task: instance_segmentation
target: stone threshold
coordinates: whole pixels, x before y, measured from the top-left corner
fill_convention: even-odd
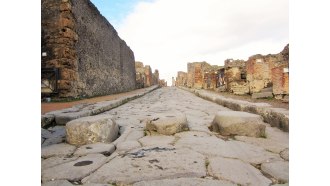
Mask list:
[[[266,123],[269,123],[272,127],[276,127],[286,132],[289,132],[289,110],[282,108],[273,108],[270,104],[266,103],[254,103],[246,101],[229,98],[219,95],[215,93],[208,92],[204,90],[193,89],[185,87],[177,87],[183,90],[188,91],[206,100],[211,101],[218,104],[226,107],[233,110],[238,111],[242,111],[251,113],[261,115]]]
[[[68,122],[75,119],[82,117],[97,115],[110,110],[126,103],[129,101],[136,99],[145,95],[150,92],[159,88],[159,85],[155,85],[145,89],[145,91],[141,93],[137,93],[132,95],[126,96],[112,100],[108,101],[103,101],[95,103],[86,103],[74,105],[73,107],[49,112],[42,115],[41,116],[41,127],[46,127],[49,125],[64,125]]]

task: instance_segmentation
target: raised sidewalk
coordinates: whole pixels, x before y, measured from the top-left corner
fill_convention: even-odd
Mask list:
[[[119,96],[114,99],[95,102],[89,102],[86,99],[85,102],[77,102],[77,104],[72,106],[73,107],[58,110],[45,113],[45,114],[41,115],[41,127],[45,127],[50,124],[55,125],[64,125],[68,122],[75,119],[82,117],[90,116],[99,114],[112,109],[126,103],[127,102],[143,96],[148,93],[158,88],[159,88],[158,84],[144,89],[140,91],[133,92],[130,94],[123,96]]]
[[[275,108],[270,105],[271,104],[265,103],[254,103],[237,99],[227,98],[218,94],[219,93],[213,93],[208,91],[195,89],[191,89],[186,87],[178,87],[184,90],[188,91],[204,99],[211,101],[228,108],[237,111],[242,111],[257,114],[262,116],[265,122],[269,123],[271,126],[279,128],[284,131],[288,132],[289,130],[289,110],[282,108]]]

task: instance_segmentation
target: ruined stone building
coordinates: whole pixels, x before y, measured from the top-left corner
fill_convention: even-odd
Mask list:
[[[160,79],[159,81],[159,85],[162,87],[167,87],[167,81],[163,80],[165,79]]]
[[[202,70],[203,78],[203,89],[212,89],[212,90],[216,89],[219,85],[219,69],[222,67],[215,65],[205,65],[204,69]]]
[[[41,37],[42,42],[41,49],[42,56],[41,60],[42,74],[42,93],[56,93],[57,96],[62,97],[92,96],[109,94],[128,91],[135,89],[135,84],[136,76],[134,64],[135,60],[133,51],[127,45],[118,35],[116,31],[110,23],[104,18],[93,4],[88,0],[42,0],[41,3]]]
[[[156,69],[154,73],[152,73],[152,69],[151,69],[150,65],[145,65],[141,62],[137,61],[135,62],[136,78],[136,88],[141,88],[150,87],[150,86],[159,84],[159,71]]]
[[[178,71],[176,79],[176,86],[187,86],[187,73],[182,71]]]
[[[277,54],[262,55],[258,54],[250,57],[247,62],[247,81],[249,85],[250,92],[251,94],[260,92],[266,88],[271,88],[273,93],[277,99],[281,99],[285,95],[289,94],[289,70],[288,72],[289,64],[289,44],[283,50],[283,51]]]
[[[256,94],[260,92],[269,93],[264,95],[276,96],[275,98],[280,99],[289,94],[289,44],[283,50],[283,51],[277,54],[261,55],[259,54],[251,56],[248,60],[249,61],[228,59],[223,63],[225,63],[224,67],[215,65],[212,66],[205,62],[199,62],[187,63],[187,73],[179,71],[176,80],[176,86],[185,86],[191,88],[215,89],[218,91],[225,91],[240,95],[247,94]]]
[[[178,85],[181,86],[185,86],[191,88],[195,88],[202,89],[200,88],[207,89],[214,89],[218,87],[219,85],[218,80],[219,82],[219,70],[220,66],[215,65],[211,65],[206,62],[195,62],[191,63],[187,63],[187,72],[188,73],[184,74],[186,72],[178,72],[178,78],[177,78],[179,82]]]
[[[206,62],[195,62],[191,63],[188,63],[187,66],[187,86],[190,88],[195,88],[199,89],[203,88],[204,80],[204,73],[205,69],[210,67],[211,65]]]
[[[224,74],[224,84],[226,91],[236,94],[242,95],[244,94],[248,94],[249,92],[249,88],[248,84],[246,80],[246,62],[243,60],[239,60],[227,59],[226,61],[225,59]]]
[[[153,80],[153,84],[155,85],[159,84],[159,73],[158,69],[155,69],[154,73],[152,75]]]

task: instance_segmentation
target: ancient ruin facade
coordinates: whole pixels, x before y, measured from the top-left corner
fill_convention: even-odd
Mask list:
[[[153,84],[155,85],[159,84],[159,73],[158,69],[155,69],[155,70],[152,76],[153,78]]]
[[[283,51],[277,54],[262,55],[258,54],[250,57],[247,62],[247,80],[250,89],[250,93],[257,93],[261,91],[265,88],[273,88],[273,94],[277,97],[279,98],[282,96],[277,96],[275,95],[284,95],[289,93],[288,89],[289,77],[288,73],[289,61],[289,44],[283,50]]]
[[[163,80],[165,79],[160,79],[159,82],[159,86],[163,87],[167,87],[167,81]]]
[[[212,90],[216,89],[219,85],[219,69],[222,67],[215,65],[205,65],[204,69],[203,70],[203,89],[212,89]]]
[[[134,53],[118,35],[116,31],[110,23],[102,16],[94,5],[88,0],[42,0],[41,5],[42,18],[41,22],[42,36],[42,44],[41,48],[42,56],[41,62],[42,72],[42,90],[45,93],[55,93],[59,97],[74,97],[103,95],[128,91],[135,89],[135,82],[136,76],[134,64]],[[51,75],[43,75],[47,73]],[[52,76],[56,78],[49,78]]]
[[[216,89],[218,91],[225,91],[240,95],[247,94],[255,94],[260,92],[269,93],[263,95],[274,96],[278,99],[282,99],[289,94],[289,44],[281,52],[277,54],[261,55],[259,54],[251,56],[248,61],[240,60],[228,59],[224,61],[224,66],[211,65],[205,62],[199,62],[187,63],[187,73],[179,71],[176,80],[176,86],[184,86],[190,88]]]
[[[136,78],[136,88],[144,88],[159,84],[159,71],[156,69],[154,73],[152,73],[152,69],[151,69],[150,65],[145,65],[141,62],[137,61],[135,62]]]
[[[188,69],[187,76],[187,86],[190,88],[195,88],[199,89],[203,88],[204,80],[204,73],[206,69],[210,69],[211,67],[211,65],[204,61],[205,62],[198,62],[188,63],[187,66],[187,71]]]
[[[187,73],[182,71],[178,71],[176,81],[176,86],[187,86]]]
[[[226,61],[225,59],[224,74],[224,78],[226,89],[229,92],[240,95],[247,94],[249,93],[249,88],[248,84],[246,80],[246,62],[243,60],[239,60],[227,59]]]

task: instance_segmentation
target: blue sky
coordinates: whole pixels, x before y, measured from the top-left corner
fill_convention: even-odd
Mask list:
[[[153,0],[91,0],[91,1],[98,9],[104,17],[106,17],[109,22],[117,29],[119,25],[123,20],[134,8],[137,3],[142,2],[150,2]]]

